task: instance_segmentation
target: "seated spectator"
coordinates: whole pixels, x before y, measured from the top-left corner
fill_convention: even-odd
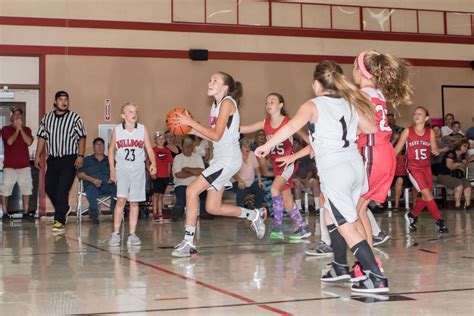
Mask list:
[[[98,137],[93,140],[93,148],[94,154],[87,156],[84,160],[83,167],[78,170],[78,178],[84,180],[84,189],[89,205],[89,217],[93,223],[98,224],[99,222],[99,212],[97,202],[97,198],[100,196],[111,196],[110,209],[113,217],[116,201],[114,198],[116,197],[116,188],[114,183],[110,179],[110,172],[108,158],[104,153],[105,148],[103,138]]]
[[[455,143],[463,139],[465,139],[465,136],[461,129],[461,125],[459,121],[453,121],[451,129],[452,129],[452,133],[445,137],[453,143]]]
[[[183,141],[182,147],[183,152],[175,157],[173,162],[172,171],[174,179],[174,190],[176,197],[176,204],[171,213],[171,218],[174,222],[184,215],[184,211],[186,204],[186,187],[193,182],[195,178],[201,174],[204,169],[204,163],[201,156],[193,152],[193,140],[187,136]],[[205,191],[200,194],[200,218],[212,218],[212,216],[208,215],[205,210],[205,204],[207,191]]]
[[[389,127],[391,128],[393,133],[401,133],[404,129],[403,127],[396,125],[396,121],[395,117],[393,113],[388,113],[387,115],[387,119]]]
[[[265,202],[268,214],[273,217],[272,199],[271,192],[271,188],[274,178],[273,167],[267,155],[267,157],[261,158],[257,158],[262,179],[262,181],[265,187],[264,192]]]
[[[265,134],[263,130],[258,130],[256,134],[255,140],[250,146],[250,150],[253,151],[258,147],[262,145],[266,142],[266,138]]]
[[[442,137],[448,136],[449,135],[453,132],[451,128],[451,126],[455,119],[453,114],[451,113],[449,113],[445,115],[444,124],[441,129],[441,133]]]
[[[443,159],[442,166],[438,176],[438,183],[446,186],[447,188],[454,189],[455,207],[458,211],[462,208],[461,203],[461,195],[464,193],[465,202],[464,209],[470,209],[471,191],[471,186],[469,180],[465,178],[466,169],[468,164],[467,159],[467,153],[469,146],[469,142],[466,140],[462,140],[457,143],[453,150],[447,152]]]
[[[234,184],[234,189],[236,193],[236,200],[237,206],[245,207],[244,202],[247,195],[254,194],[255,196],[254,208],[261,208],[264,197],[264,190],[265,186],[262,181],[259,165],[255,154],[250,149],[250,145],[247,139],[244,138],[240,140],[240,145],[243,159],[241,168],[234,177],[237,180]]]
[[[166,138],[165,146],[169,149],[171,153],[173,158],[179,154],[182,153],[182,150],[180,145],[176,143],[176,140],[175,135],[168,130],[166,131],[165,132],[165,140]]]
[[[202,158],[203,161],[205,166],[207,166],[211,157],[211,152],[209,146],[209,142],[206,140],[199,137],[195,135],[189,135],[189,136],[193,141],[194,146],[193,151],[195,153]]]
[[[439,156],[431,155],[431,162],[433,174],[436,175],[438,174],[439,168],[445,153],[452,149],[453,147],[450,142],[441,136],[441,130],[439,126],[435,125],[432,128],[435,134],[435,136],[437,144],[439,151]]]
[[[298,166],[296,174],[294,180],[293,178],[295,203],[299,210],[303,210],[302,203],[302,188],[310,188],[313,196],[314,206],[315,211],[319,211],[318,210],[320,206],[319,202],[320,188],[319,180],[314,159],[308,156],[306,156],[298,160]],[[294,137],[293,151],[296,152],[304,147],[299,137]]]

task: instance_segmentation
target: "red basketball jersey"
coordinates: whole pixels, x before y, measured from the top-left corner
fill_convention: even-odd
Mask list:
[[[272,164],[277,158],[291,155],[293,152],[293,138],[291,137],[281,143],[272,148],[270,152],[270,159],[272,160]],[[270,118],[265,119],[264,124],[264,131],[267,141],[282,127],[289,122],[289,118],[286,115],[281,123],[276,129],[271,126]]]
[[[361,134],[359,137],[358,144],[359,148],[365,146],[372,146],[389,143],[392,131],[388,124],[387,115],[387,106],[384,97],[380,91],[369,87],[365,87],[360,90],[364,92],[369,96],[371,101],[375,107],[375,113],[374,117],[375,123],[379,130],[374,134]]]
[[[424,133],[421,137],[416,133],[413,126],[409,128],[409,133],[406,142],[406,147],[407,163],[408,169],[412,169],[431,168],[431,129],[426,127]]]

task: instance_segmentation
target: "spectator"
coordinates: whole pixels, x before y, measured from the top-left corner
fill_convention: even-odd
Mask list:
[[[453,132],[451,128],[451,126],[455,119],[453,114],[451,113],[449,113],[445,115],[444,126],[442,126],[441,131],[442,138],[443,137],[450,135]]]
[[[70,209],[68,202],[69,194],[77,169],[83,166],[86,133],[83,122],[79,115],[69,110],[69,96],[67,92],[63,91],[58,91],[55,95],[55,99],[54,104],[55,110],[48,113],[42,119],[37,133],[38,139],[35,161],[35,165],[38,169],[43,168],[42,160],[45,144],[48,157],[45,181],[45,190],[53,205],[55,210],[52,231],[58,233],[63,233],[65,230],[65,226]]]
[[[164,134],[160,132],[156,132],[155,137],[155,143],[156,145],[153,149],[156,161],[156,174],[151,175],[152,179],[151,186],[152,196],[153,212],[152,221],[157,222],[161,222],[164,220],[163,211],[163,196],[170,181],[170,173],[173,160],[172,153],[165,145],[165,138]]]
[[[452,128],[452,133],[448,135],[449,139],[453,142],[456,142],[464,138],[465,138],[465,136],[461,129],[461,125],[459,121],[455,121],[452,123],[451,130]]]
[[[175,142],[175,135],[168,130],[166,131],[165,132],[165,137],[166,141],[165,145],[170,151],[173,158],[182,152],[181,146]]]
[[[396,125],[396,121],[395,117],[393,113],[388,113],[387,116],[388,124],[391,129],[393,133],[401,133],[404,129],[403,127]]]
[[[237,182],[234,183],[234,188],[236,192],[236,198],[237,206],[245,207],[244,203],[245,197],[251,194],[255,194],[255,203],[254,208],[261,208],[264,197],[264,190],[265,186],[262,181],[259,165],[255,154],[250,149],[250,145],[248,140],[244,138],[240,140],[240,144],[243,162],[241,168],[235,176]]]
[[[193,140],[187,136],[183,141],[183,152],[175,157],[173,162],[172,171],[174,179],[174,190],[176,197],[176,204],[172,211],[171,218],[174,222],[184,215],[184,210],[186,203],[186,187],[193,182],[197,176],[199,176],[204,169],[204,163],[202,157],[193,152]],[[208,215],[205,210],[206,190],[200,194],[200,218],[212,218],[212,216]]]
[[[3,209],[3,220],[9,219],[8,208],[8,199],[12,194],[15,183],[17,183],[22,194],[23,212],[24,218],[34,219],[34,212],[29,213],[29,200],[32,193],[32,179],[29,158],[29,154],[28,147],[32,144],[33,140],[31,129],[25,126],[22,119],[23,111],[18,108],[11,110],[11,124],[2,128],[2,136],[4,147],[3,182],[1,186],[1,190]]]
[[[303,210],[301,199],[302,199],[302,188],[310,188],[312,191],[315,212],[320,208],[319,202],[320,188],[319,179],[317,173],[315,162],[310,156],[306,156],[299,159],[297,171],[294,180],[293,178],[294,189],[295,203],[299,210]],[[304,147],[299,137],[294,137],[294,143],[293,148],[294,152],[297,152]]]
[[[465,202],[464,209],[470,209],[471,191],[471,186],[469,180],[465,178],[466,169],[468,164],[467,159],[467,153],[469,146],[469,142],[466,140],[460,140],[455,146],[453,150],[447,152],[444,158],[443,157],[442,168],[438,176],[438,183],[446,186],[447,188],[454,189],[455,208],[458,210],[462,209],[461,202],[461,195],[464,193]]]
[[[266,138],[265,134],[263,130],[258,130],[260,131],[257,131],[254,143],[253,142],[250,146],[250,150],[253,151],[258,147],[262,145],[266,142]]]
[[[209,145],[208,141],[199,137],[195,135],[190,135],[194,142],[194,152],[202,158],[205,165],[205,167],[208,163],[211,157]]]
[[[92,223],[99,224],[99,211],[97,201],[98,196],[110,196],[110,210],[113,217],[116,201],[116,186],[110,178],[110,172],[108,158],[104,153],[105,149],[105,143],[103,139],[98,137],[93,140],[93,154],[88,156],[84,160],[83,167],[78,170],[78,178],[84,180],[84,189],[89,205],[89,217]]]
[[[432,128],[435,134],[436,139],[438,148],[439,150],[439,155],[437,156],[432,155],[431,158],[432,168],[435,175],[437,175],[438,174],[434,171],[437,170],[437,164],[440,164],[443,158],[445,153],[452,149],[451,143],[441,136],[441,130],[439,126],[435,125]]]
[[[264,192],[265,201],[267,209],[268,215],[273,216],[272,199],[271,192],[271,188],[274,178],[273,167],[268,157],[262,158],[257,158],[262,179],[262,181],[265,187]]]

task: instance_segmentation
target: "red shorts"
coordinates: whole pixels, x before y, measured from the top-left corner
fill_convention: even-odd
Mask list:
[[[384,203],[386,199],[394,177],[396,166],[396,159],[393,147],[390,143],[373,146],[366,146],[361,149],[361,153],[363,157],[367,175],[369,187],[369,191],[361,196],[366,200],[371,200],[380,203]]]
[[[283,168],[282,168],[278,166],[278,162],[274,161],[272,161],[274,175],[275,177],[280,176],[281,176],[287,180],[287,181],[283,187],[281,188],[281,192],[288,190],[293,188],[293,180],[296,174],[297,170],[297,163],[294,163]]]
[[[425,189],[429,189],[431,191],[433,185],[432,172],[431,167],[428,167],[424,168],[420,168],[418,169],[414,168],[407,170],[409,178],[413,185],[417,190],[419,192],[420,192]]]

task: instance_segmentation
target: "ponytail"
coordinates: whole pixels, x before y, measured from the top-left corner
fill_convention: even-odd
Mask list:
[[[238,105],[240,102],[240,98],[242,97],[243,93],[243,87],[240,81],[235,81],[233,77],[229,74],[224,72],[218,72],[222,77],[224,84],[228,86],[228,90],[227,95],[232,97],[236,102]]]

